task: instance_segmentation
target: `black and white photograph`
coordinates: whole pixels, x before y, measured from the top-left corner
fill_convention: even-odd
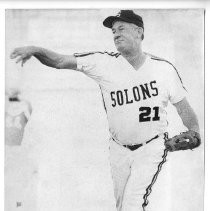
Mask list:
[[[204,211],[204,156],[205,146],[204,115],[205,41],[205,8],[176,8],[170,9],[122,8],[72,9],[5,9],[5,115],[4,206],[4,211],[179,211]]]

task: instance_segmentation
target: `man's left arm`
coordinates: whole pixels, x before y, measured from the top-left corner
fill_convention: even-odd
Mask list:
[[[182,120],[184,125],[187,127],[188,131],[184,132],[179,135],[177,135],[165,141],[165,145],[167,150],[173,152],[171,151],[186,150],[191,149],[191,150],[200,146],[201,142],[198,120],[196,115],[186,98],[183,98],[182,100],[178,102],[173,104],[176,108],[178,113]]]
[[[197,117],[193,109],[190,105],[186,98],[183,98],[182,100],[174,104],[173,104],[176,108],[177,111],[183,122],[184,126],[185,126],[189,129],[188,130],[196,131],[194,132],[200,133],[198,121]]]

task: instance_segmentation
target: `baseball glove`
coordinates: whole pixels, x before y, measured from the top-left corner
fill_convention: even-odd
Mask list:
[[[173,152],[173,151],[193,149],[197,147],[201,144],[201,141],[200,134],[194,131],[190,130],[185,132],[184,132],[179,135],[173,136],[175,137],[170,138],[165,141],[165,145],[167,150]]]

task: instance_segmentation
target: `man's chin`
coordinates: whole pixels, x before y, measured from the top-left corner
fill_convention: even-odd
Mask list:
[[[116,45],[116,50],[117,48],[118,52],[124,52],[126,50],[124,46],[120,45]]]

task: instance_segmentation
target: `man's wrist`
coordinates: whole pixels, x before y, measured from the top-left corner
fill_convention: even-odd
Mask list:
[[[200,135],[200,129],[198,127],[194,127],[187,130],[192,131],[199,133]]]
[[[30,51],[32,55],[34,55],[39,54],[40,50],[40,48],[35,46],[30,46]]]

